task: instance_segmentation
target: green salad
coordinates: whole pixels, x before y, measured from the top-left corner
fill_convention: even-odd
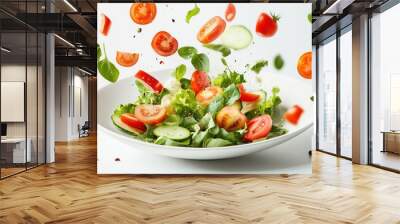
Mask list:
[[[205,71],[197,70],[191,75],[191,79],[184,78],[186,71],[186,66],[182,64],[175,69],[169,88],[164,87],[156,78],[144,71],[140,70],[135,75],[137,88],[139,95],[135,102],[121,105],[116,108],[112,116],[112,120],[116,127],[138,139],[148,142],[162,145],[192,147],[218,147],[242,144],[273,138],[288,133],[283,126],[286,121],[290,121],[285,110],[281,105],[281,100],[279,96],[280,88],[274,87],[268,94],[265,90],[247,91],[244,86],[246,82],[244,75],[230,69],[227,65],[225,60],[222,61],[226,67],[223,73],[211,79]]]

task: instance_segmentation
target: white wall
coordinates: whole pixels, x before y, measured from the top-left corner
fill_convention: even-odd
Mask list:
[[[56,85],[55,98],[55,141],[67,141],[79,138],[78,125],[83,125],[88,119],[88,78],[83,73],[76,69],[71,67],[56,67],[55,72],[56,80],[55,87]]]

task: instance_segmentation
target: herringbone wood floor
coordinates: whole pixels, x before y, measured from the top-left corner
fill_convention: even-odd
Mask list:
[[[375,168],[366,166],[353,165],[348,161],[317,152],[313,155],[313,175],[309,176],[295,175],[247,176],[96,176],[96,139],[92,137],[80,141],[57,145],[57,163],[40,167],[10,178],[0,181],[0,223],[153,223],[219,223],[374,223],[400,223],[400,175]]]

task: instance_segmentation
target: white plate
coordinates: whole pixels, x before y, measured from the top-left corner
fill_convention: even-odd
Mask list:
[[[296,104],[304,108],[304,112],[297,126],[286,124],[285,126],[288,130],[287,134],[274,138],[253,143],[223,147],[204,148],[186,147],[167,146],[144,142],[136,139],[129,135],[122,132],[114,126],[111,120],[111,116],[115,108],[119,105],[135,101],[138,93],[135,84],[135,78],[131,77],[119,80],[117,83],[108,85],[98,90],[98,98],[99,102],[98,109],[98,131],[102,131],[112,136],[135,149],[142,150],[152,153],[176,158],[202,160],[220,159],[237,157],[268,149],[276,145],[290,140],[311,127],[313,123],[313,102],[309,99],[312,93],[310,81],[306,81],[292,77],[288,77],[283,74],[277,75],[269,75],[263,79],[261,84],[255,81],[255,78],[245,77],[257,90],[260,86],[270,94],[273,86],[278,86],[281,90],[279,95],[282,100],[282,105],[286,107],[290,107]],[[162,70],[164,71],[152,72],[150,73],[164,84],[170,78],[172,70]],[[113,149],[104,149],[108,151]]]

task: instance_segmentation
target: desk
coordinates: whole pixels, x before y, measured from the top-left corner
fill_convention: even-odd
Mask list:
[[[6,139],[1,139],[2,150],[1,154],[2,154],[3,159],[5,159],[7,163],[20,163],[31,162],[31,148],[32,142],[30,138],[27,138],[27,142],[26,153],[25,150],[25,138],[4,138]]]
[[[400,154],[400,131],[385,131],[381,132],[383,135],[383,152],[390,152],[398,154]]]

